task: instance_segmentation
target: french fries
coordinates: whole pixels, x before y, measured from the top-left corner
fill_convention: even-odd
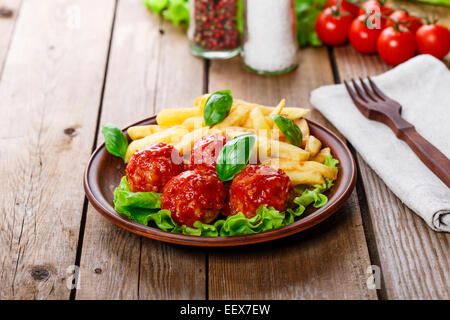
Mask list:
[[[288,119],[293,120],[299,119],[308,114],[310,110],[309,109],[297,108],[288,107],[284,107],[281,112],[280,115],[287,117]],[[271,114],[275,109],[274,107],[270,107],[260,106],[262,113],[267,116]]]
[[[313,157],[318,154],[322,146],[322,142],[312,135],[310,135],[306,144],[305,150],[309,152],[310,152],[310,156]]]
[[[178,142],[174,144],[174,147],[183,154],[191,150],[192,146],[193,146],[194,142],[206,135],[209,134],[214,134],[221,135],[223,134],[220,130],[214,129],[207,127],[204,127],[196,129],[195,130],[184,135]]]
[[[134,140],[140,139],[152,134],[156,132],[159,132],[165,129],[157,125],[145,125],[143,126],[136,126],[128,128],[127,132],[131,139]]]
[[[125,157],[125,161],[127,164],[129,160],[134,153],[150,145],[155,143],[162,142],[170,144],[174,144],[180,141],[182,137],[189,133],[189,132],[185,127],[181,126],[175,126],[164,130],[145,137],[141,139],[135,140],[129,144]]]
[[[253,128],[259,130],[266,130],[268,133],[271,129],[271,126],[266,119],[264,115],[258,107],[256,107],[251,110],[249,117],[251,119]]]
[[[200,96],[194,100],[194,106],[198,108],[200,110],[202,114],[204,110],[204,108],[208,99],[210,95],[211,94],[205,94],[201,96]]]
[[[205,122],[203,117],[199,116],[200,117],[191,117],[186,119],[182,124],[185,127],[190,131],[192,131],[195,129],[202,128],[200,127],[205,127]]]
[[[324,163],[326,158],[326,156],[331,155],[331,151],[330,148],[326,147],[326,148],[321,149],[319,153],[310,159],[311,161],[315,161],[320,163]]]
[[[285,107],[285,99],[282,99],[276,107],[270,107],[251,103],[234,98],[230,112],[222,121],[212,126],[206,126],[203,114],[206,103],[210,95],[206,94],[195,99],[193,108],[163,109],[156,118],[158,125],[135,126],[128,129],[128,133],[133,141],[129,144],[125,158],[126,163],[135,152],[155,143],[164,142],[173,145],[182,155],[190,152],[195,142],[204,136],[212,134],[223,135],[230,139],[245,133],[255,133],[256,141],[250,163],[260,163],[284,170],[294,184],[314,185],[325,183],[325,179],[336,180],[338,173],[338,169],[323,165],[327,156],[332,154],[330,148],[322,146],[322,142],[316,137],[310,133],[308,122],[302,117],[310,111],[306,109]],[[289,143],[281,131],[269,115],[282,115],[293,121],[300,129],[302,133],[302,146],[298,147]]]
[[[273,115],[280,115],[285,105],[285,99],[282,99],[280,102],[274,109],[270,114]]]
[[[266,161],[263,163],[278,169],[281,169],[285,171],[308,172],[316,172],[320,173],[324,177],[333,180],[337,178],[338,168],[332,168],[318,162],[312,161],[294,161],[290,159],[275,158]]]
[[[164,109],[159,112],[156,118],[158,125],[168,127],[182,124],[187,118],[203,116],[202,111],[198,108],[178,108],[176,109]]]
[[[306,147],[306,144],[309,138],[310,133],[309,128],[309,126],[306,120],[302,118],[303,119],[298,119],[293,122],[300,128],[300,129],[302,133],[302,147]]]
[[[320,184],[324,182],[324,178],[335,180],[337,177],[338,172],[337,168],[332,168],[324,165],[318,162],[312,161],[293,161],[289,159],[276,158],[274,159],[270,159],[264,162],[264,164],[271,166],[277,169],[282,169],[291,179],[294,185],[297,184],[304,184],[311,185]]]
[[[240,106],[238,107],[233,107],[227,117],[222,121],[214,126],[214,128],[218,129],[222,129],[233,126],[239,126],[243,125],[246,120],[246,118],[251,108],[247,106]]]
[[[312,171],[306,172],[286,171],[285,174],[289,177],[293,184],[293,185],[297,185],[301,184],[313,186],[318,184],[322,184],[326,182],[325,181],[323,177],[320,173]]]

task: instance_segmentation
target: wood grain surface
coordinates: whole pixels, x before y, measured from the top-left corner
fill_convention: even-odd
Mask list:
[[[290,106],[309,107],[309,92],[314,88],[334,82],[333,72],[342,80],[357,76],[378,74],[389,69],[376,55],[362,56],[346,45],[330,51],[335,60],[330,60],[327,48],[302,50],[300,67],[291,74],[275,77],[260,77],[243,70],[240,60],[205,62],[190,55],[184,28],[172,26],[147,10],[139,0],[74,0],[42,1],[2,0],[0,5],[14,10],[13,17],[0,19],[0,176],[0,299],[348,299],[450,299],[449,235],[432,231],[422,220],[402,204],[357,154],[360,176],[357,190],[341,210],[325,222],[301,234],[269,243],[238,248],[214,249],[190,248],[143,239],[112,225],[87,205],[82,186],[83,171],[93,147],[102,142],[99,125],[109,122],[121,127],[150,116],[163,108],[190,106],[194,98],[207,90],[230,89],[236,97],[274,106],[283,96]],[[450,26],[450,9],[443,7],[396,1],[414,13],[424,16],[434,12],[443,24]],[[373,264],[381,266],[382,290],[367,289],[368,267]],[[78,289],[70,291],[71,266],[80,265]],[[332,128],[318,112],[313,111],[308,117]],[[450,66],[450,54],[444,61]]]
[[[111,47],[110,59],[108,67],[100,123],[111,123],[123,127],[154,114],[163,107],[179,107],[185,104],[191,104],[194,98],[202,93],[203,83],[203,61],[192,57],[189,52],[183,31],[164,23],[156,16],[148,12],[140,1],[128,0],[121,0],[118,4]],[[76,299],[202,299],[205,294],[205,251],[169,245],[138,237],[114,226],[89,206],[87,216],[81,261],[82,284],[76,295]],[[100,144],[103,140],[100,133],[98,140]]]
[[[449,277],[450,263],[449,244],[450,234],[438,233],[430,229],[422,219],[402,204],[385,185],[382,181],[368,166],[359,155],[357,157],[362,178],[370,216],[370,221],[366,221],[373,230],[373,244],[378,252],[381,265],[382,276],[386,291],[382,293],[384,298],[393,299],[448,299],[450,295],[449,289],[450,283]],[[374,75],[386,71],[391,68],[374,55],[367,56],[356,54],[352,48],[348,46],[335,48],[335,55],[341,81],[359,76]]]
[[[0,2],[0,9],[10,10],[12,15],[9,17],[6,16],[0,17],[0,28],[1,32],[0,41],[0,81],[3,67],[5,62],[7,53],[10,46],[11,39],[14,33],[15,26],[20,9],[21,4],[22,0],[7,0]]]
[[[357,198],[355,192],[346,205],[331,218],[320,225],[298,235],[270,243],[234,249],[209,250],[209,298],[215,299],[376,299],[376,291],[368,289],[366,283],[368,276],[364,271],[371,265],[365,240]],[[230,88],[234,96],[245,100],[268,105],[276,105],[281,98],[286,98],[287,106],[309,107],[309,92],[319,86],[334,83],[330,64],[322,62],[328,60],[327,49],[306,49],[301,52],[301,62],[299,68],[292,73],[277,77],[268,77],[258,76],[244,71],[239,60],[212,63],[209,75],[209,91]],[[322,123],[326,123],[322,116],[314,110],[308,117]]]
[[[82,189],[82,174],[91,150],[96,115],[99,102],[114,2],[107,0],[93,2],[85,0],[51,2],[25,1],[22,6],[10,47],[0,86],[0,108],[2,115],[0,122],[0,145],[1,153],[0,168],[1,190],[0,211],[2,215],[0,222],[0,299],[68,299],[70,291],[66,285],[67,270],[75,261],[84,195]]]

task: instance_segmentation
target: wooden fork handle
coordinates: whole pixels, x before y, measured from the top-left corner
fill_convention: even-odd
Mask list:
[[[450,188],[450,160],[440,151],[417,132],[413,126],[404,130],[401,130],[403,134],[398,134],[399,138],[406,142],[410,147],[426,166]]]

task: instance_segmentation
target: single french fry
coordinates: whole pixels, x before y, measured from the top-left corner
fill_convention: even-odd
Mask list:
[[[310,135],[306,144],[305,150],[310,152],[310,156],[313,157],[319,152],[322,146],[322,145],[321,141],[314,136],[312,135]]]
[[[210,96],[210,94],[204,94],[204,95],[197,97],[194,101],[194,106],[198,108],[201,112],[202,114],[205,106],[207,101]]]
[[[233,107],[227,117],[221,122],[215,125],[214,128],[219,129],[221,129],[233,126],[240,126],[245,123],[248,114],[250,110],[250,108],[245,106],[240,106],[238,107]]]
[[[316,172],[310,172],[312,171],[306,172],[288,171],[284,172],[286,173],[292,182],[293,185],[303,184],[312,186],[325,183],[325,181],[323,177],[320,173]]]
[[[137,140],[157,132],[164,130],[164,129],[157,125],[145,125],[143,126],[136,126],[128,128],[127,131],[128,134],[132,140]]]
[[[297,108],[287,107],[283,107],[283,108],[280,114],[290,119],[290,120],[294,120],[299,119],[308,114],[310,110],[309,109]],[[274,107],[270,107],[260,106],[261,110],[262,111],[264,115],[270,115],[275,109]]]
[[[253,128],[259,130],[266,130],[268,133],[271,129],[271,127],[267,122],[265,117],[261,111],[260,108],[256,107],[250,112],[249,116],[252,120]]]
[[[258,157],[262,162],[269,157],[276,157],[288,159],[298,161],[305,161],[309,159],[309,152],[291,144],[272,139],[259,135],[257,137]]]
[[[231,139],[239,135],[241,135],[247,133],[255,133],[256,135],[256,130],[252,128],[238,127],[230,127],[226,128],[220,130],[223,132],[224,132],[225,136]]]
[[[184,136],[190,132],[182,126],[175,126],[164,130],[134,141],[129,144],[126,154],[125,159],[126,164],[135,152],[140,150],[150,145],[155,143],[162,142],[170,144],[174,144],[178,142]]]
[[[270,159],[264,162],[264,164],[269,165],[275,168],[280,169],[287,172],[289,171],[302,172],[317,172],[326,178],[333,180],[337,179],[338,172],[338,168],[332,168],[324,165],[318,162],[312,161],[293,161],[288,159],[278,158],[273,158],[275,159]]]
[[[243,127],[248,128],[253,128],[253,122],[251,117],[247,117],[245,121],[242,125]]]
[[[321,149],[318,154],[313,157],[309,160],[314,161],[321,163],[324,163],[327,155],[331,155],[331,152],[329,147],[327,147],[322,149]]]
[[[205,122],[203,117],[201,116],[197,117],[191,117],[186,119],[182,124],[185,127],[190,131],[203,127],[205,127]]]
[[[304,119],[298,119],[293,122],[300,128],[300,129],[302,133],[302,147],[305,148],[310,134],[309,126],[306,120]]]
[[[270,114],[271,115],[280,115],[285,105],[285,99],[282,99],[279,103]]]
[[[164,109],[159,112],[156,118],[158,125],[162,126],[166,126],[168,127],[181,124],[188,118],[202,116],[202,111],[198,108],[178,108],[176,109]]]
[[[284,116],[291,120],[294,120],[299,119],[303,117],[307,114],[308,114],[310,110],[309,109],[297,108],[283,108],[283,109],[280,115]]]

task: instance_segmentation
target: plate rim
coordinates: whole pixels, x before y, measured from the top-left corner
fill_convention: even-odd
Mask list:
[[[280,228],[260,233],[240,236],[226,236],[210,237],[186,235],[167,232],[159,229],[155,227],[142,225],[135,222],[124,217],[114,210],[113,212],[103,206],[94,194],[89,183],[89,175],[92,164],[95,158],[105,147],[105,143],[100,144],[91,155],[85,169],[84,173],[83,184],[86,196],[89,202],[98,213],[117,226],[130,232],[149,238],[160,241],[176,244],[205,247],[225,247],[246,245],[270,241],[286,237],[300,232],[310,228],[324,221],[341,208],[350,196],[355,186],[357,173],[355,160],[348,146],[333,132],[324,126],[314,121],[305,118],[308,123],[318,127],[323,130],[341,145],[350,160],[350,181],[338,198],[327,206],[319,208],[309,215],[302,219],[298,220],[293,223]],[[156,121],[156,115],[136,122],[121,130],[127,135],[126,130],[130,127]]]

